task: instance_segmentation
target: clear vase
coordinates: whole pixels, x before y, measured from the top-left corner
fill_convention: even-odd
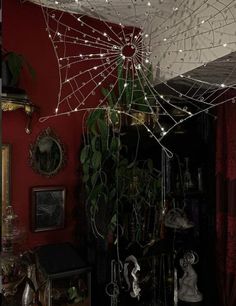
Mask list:
[[[184,186],[185,190],[188,190],[194,187],[192,180],[191,174],[189,170],[189,159],[187,156],[185,159],[185,164],[184,179]]]
[[[29,265],[27,268],[27,277],[32,283],[34,287],[34,289],[30,286],[29,282],[26,282],[26,283],[22,297],[22,306],[28,306],[35,301],[35,293],[38,288],[38,286],[36,278],[36,270],[34,263],[33,265]]]

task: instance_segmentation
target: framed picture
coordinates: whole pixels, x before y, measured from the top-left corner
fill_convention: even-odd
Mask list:
[[[36,188],[32,188],[32,228],[34,232],[45,231],[59,229],[64,227],[65,211],[65,194],[66,192],[64,187],[38,187]]]
[[[2,144],[2,212],[4,215],[6,207],[10,205],[10,156],[11,148],[9,144]]]
[[[54,133],[52,129],[48,127],[47,129],[41,132],[34,143],[30,145],[29,158],[30,164],[32,168],[35,172],[47,177],[50,177],[55,175],[65,166],[66,162],[65,154],[65,150],[64,146],[58,136]]]

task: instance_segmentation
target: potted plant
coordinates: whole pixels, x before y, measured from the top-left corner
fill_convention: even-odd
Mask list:
[[[34,79],[35,77],[35,71],[24,56],[21,54],[17,53],[13,51],[5,51],[3,52],[2,71],[2,86],[8,88],[18,88],[20,78],[23,67],[24,68],[28,71],[30,76]]]

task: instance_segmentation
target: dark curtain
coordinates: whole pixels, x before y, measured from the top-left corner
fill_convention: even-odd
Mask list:
[[[219,306],[236,306],[236,102],[236,92],[235,90],[221,96],[222,101],[231,98],[232,100],[218,107],[217,124],[216,158],[216,247],[217,269],[220,300]]]

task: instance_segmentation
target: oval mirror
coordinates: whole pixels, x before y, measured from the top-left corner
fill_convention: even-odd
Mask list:
[[[54,132],[49,128],[48,128],[40,134],[37,138],[34,144],[31,144],[30,149],[30,163],[33,170],[42,175],[50,177],[58,173],[59,170],[62,169],[65,164],[65,153],[64,146]]]

